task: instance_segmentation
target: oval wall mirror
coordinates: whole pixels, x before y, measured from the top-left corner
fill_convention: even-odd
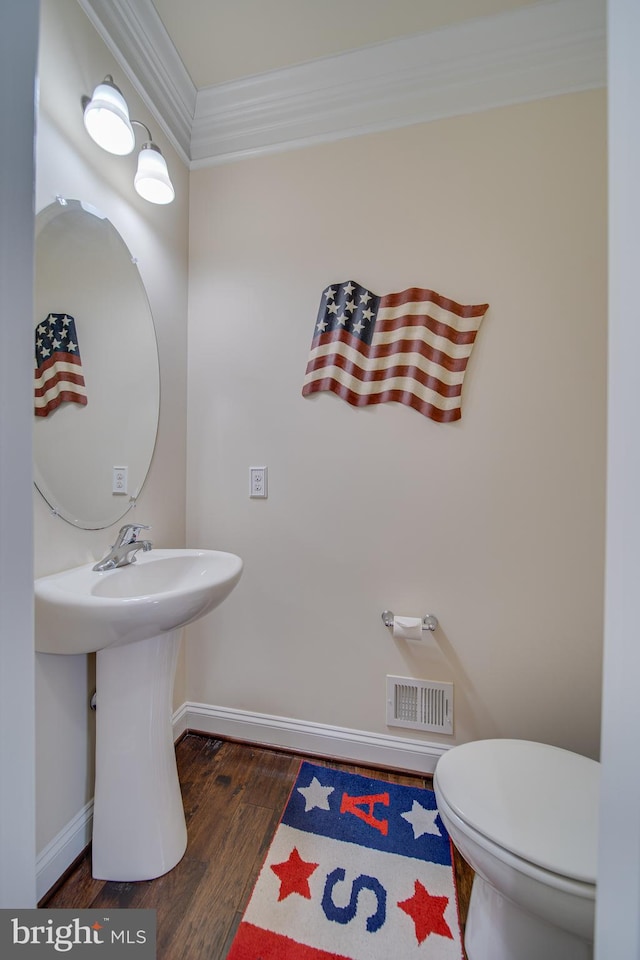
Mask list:
[[[36,380],[34,390],[34,478],[36,487],[53,511],[70,523],[84,529],[102,529],[120,520],[130,510],[146,479],[156,441],[160,396],[158,350],[151,311],[139,271],[128,249],[115,227],[95,209],[76,200],[61,200],[43,209],[36,218],[35,268],[35,302]]]

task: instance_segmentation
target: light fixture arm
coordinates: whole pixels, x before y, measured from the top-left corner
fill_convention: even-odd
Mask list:
[[[153,138],[149,129],[144,123],[135,119],[131,119],[131,125],[138,125],[142,127],[146,131],[148,142],[153,142]]]

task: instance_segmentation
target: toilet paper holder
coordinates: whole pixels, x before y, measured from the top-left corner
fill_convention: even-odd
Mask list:
[[[434,631],[438,626],[438,620],[434,614],[428,614],[422,617],[422,630]],[[392,628],[394,623],[394,613],[389,610],[384,610],[381,615],[384,625],[389,628]]]

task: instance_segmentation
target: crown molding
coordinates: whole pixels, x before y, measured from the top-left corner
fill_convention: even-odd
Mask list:
[[[192,168],[254,155],[339,139],[604,85],[606,81],[606,47],[604,6],[601,0],[558,0],[367,48],[236,82],[199,90],[191,144]]]
[[[78,0],[80,5],[122,68],[124,72],[186,164],[190,162],[192,124],[196,105],[197,91],[151,0]]]
[[[547,97],[601,87],[606,84],[606,0],[549,0],[508,12],[259,75],[198,90],[193,85],[150,0],[78,0],[172,141],[193,169],[240,159]]]

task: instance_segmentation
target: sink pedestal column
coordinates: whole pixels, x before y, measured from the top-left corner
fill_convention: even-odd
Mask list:
[[[152,879],[166,873],[178,863],[186,849],[187,835],[183,804],[177,773],[172,725],[172,696],[181,630],[118,646],[108,647],[97,652],[96,697],[96,774],[93,823],[92,870],[94,878],[117,881],[136,881]]]

